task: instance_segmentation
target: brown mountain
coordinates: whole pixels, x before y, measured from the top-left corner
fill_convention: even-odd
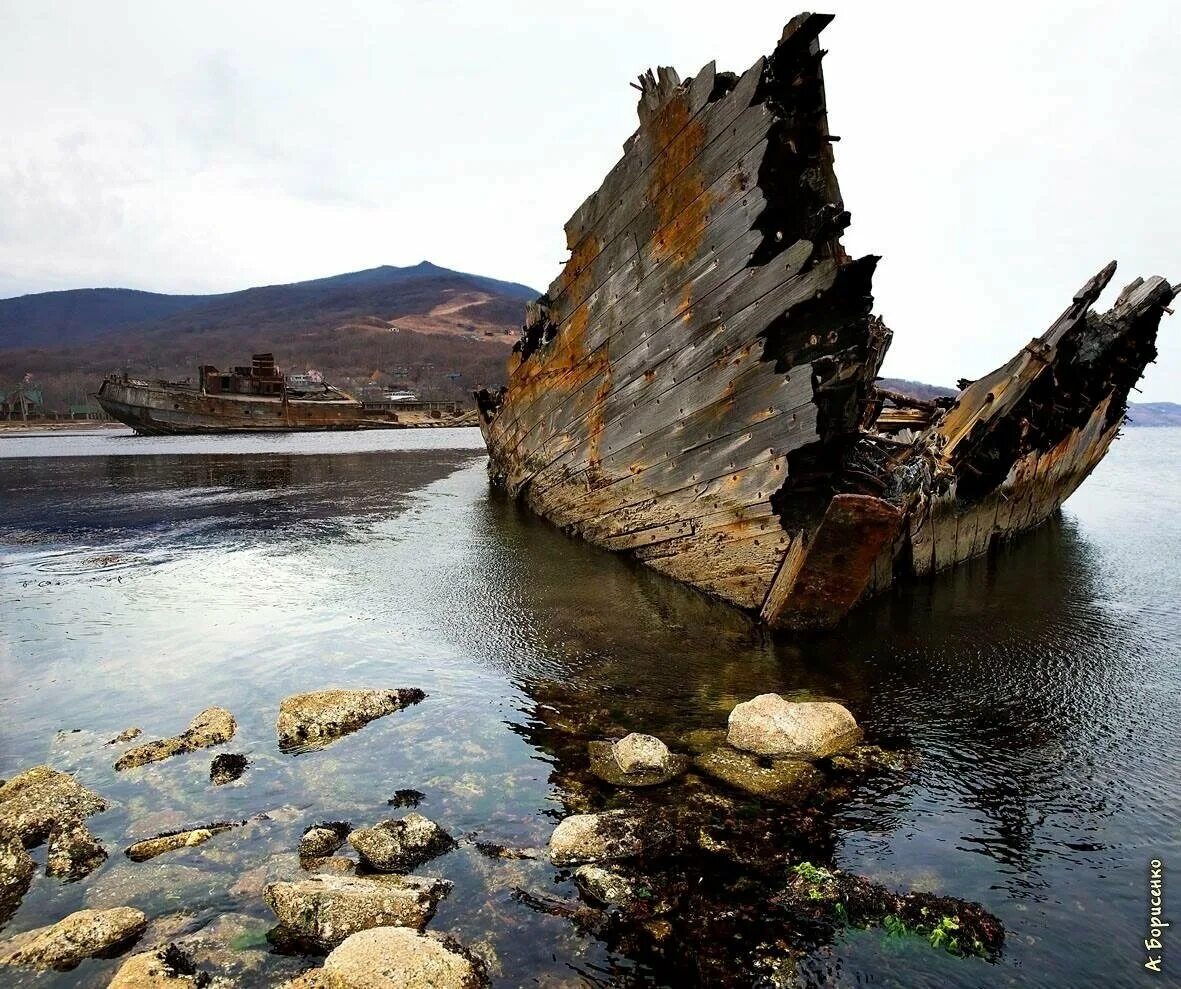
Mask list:
[[[341,387],[356,387],[373,377],[409,385],[426,394],[465,398],[477,385],[500,383],[508,349],[515,340],[525,302],[537,293],[526,286],[446,269],[426,262],[406,269],[388,266],[285,285],[259,287],[221,295],[175,296],[118,289],[90,289],[45,293],[0,301],[0,385],[14,383],[28,372],[44,388],[47,406],[60,408],[82,399],[107,371],[123,369],[137,375],[174,378],[193,375],[197,364],[241,364],[252,352],[273,351],[280,366],[290,369],[316,368]]]

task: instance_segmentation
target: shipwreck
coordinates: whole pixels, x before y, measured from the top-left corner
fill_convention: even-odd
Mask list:
[[[741,75],[717,71],[712,62],[684,81],[669,67],[639,77],[639,128],[625,143],[623,157],[565,225],[570,258],[547,292],[527,307],[522,334],[508,362],[506,387],[476,394],[492,479],[541,515],[598,546],[631,555],[651,568],[750,611],[775,628],[833,627],[858,603],[902,578],[945,570],[1045,521],[1093,470],[1125,421],[1127,395],[1154,356],[1158,323],[1180,287],[1159,276],[1132,280],[1105,314],[1091,309],[1116,270],[1113,262],[1085,283],[1050,327],[1003,366],[943,401],[921,402],[874,385],[892,333],[872,311],[871,283],[877,257],[850,258],[840,240],[851,219],[839,192],[827,119],[818,35],[832,16],[806,13],[788,23],[775,50]]]
[[[272,353],[254,354],[251,363],[225,372],[212,365],[200,365],[197,382],[135,379],[124,373],[107,375],[94,397],[107,415],[133,428],[137,434],[151,436],[238,433],[332,431],[470,425],[458,402],[420,402],[416,396],[385,396],[392,401],[363,402],[316,377],[286,374],[277,368]]]

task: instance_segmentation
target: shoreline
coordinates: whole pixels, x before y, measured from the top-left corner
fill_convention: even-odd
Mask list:
[[[128,429],[124,423],[115,422],[85,420],[75,421],[47,421],[34,423],[10,421],[0,422],[0,438],[8,436],[37,435],[77,431],[86,433],[110,429]]]

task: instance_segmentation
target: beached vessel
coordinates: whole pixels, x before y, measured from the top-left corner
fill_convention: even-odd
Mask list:
[[[456,425],[468,424],[458,403],[411,401],[372,407],[321,381],[300,381],[298,386],[288,382],[270,354],[253,355],[252,364],[224,372],[208,364],[199,367],[197,383],[138,380],[124,374],[105,377],[95,398],[109,415],[145,435],[249,432],[324,431]]]
[[[871,280],[877,257],[850,258],[840,238],[850,221],[834,173],[817,36],[831,16],[801,13],[788,24],[775,51],[739,76],[707,66],[684,82],[668,67],[640,77],[639,125],[619,162],[565,225],[571,257],[546,294],[527,307],[522,335],[508,362],[506,387],[476,395],[492,478],[536,512],[597,545],[630,554],[644,564],[759,615],[772,626],[802,628],[835,625],[855,604],[904,576],[930,574],[984,553],[997,541],[1032,528],[1053,513],[1101,459],[1123,423],[1128,392],[1154,357],[1158,322],[1176,291],[1165,278],[1135,279],[1102,316],[1090,309],[1114,272],[1114,262],[1086,283],[1051,327],[1001,368],[943,402],[923,403],[874,387],[892,333],[872,312]]]

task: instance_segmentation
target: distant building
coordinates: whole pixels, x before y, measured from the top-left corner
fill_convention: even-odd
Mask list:
[[[76,420],[109,421],[110,417],[97,404],[90,402],[80,404],[71,404],[69,407],[69,419]]]
[[[27,383],[23,383],[8,391],[0,391],[0,418],[11,420],[26,420],[32,418],[40,419],[46,417],[42,389]]]

